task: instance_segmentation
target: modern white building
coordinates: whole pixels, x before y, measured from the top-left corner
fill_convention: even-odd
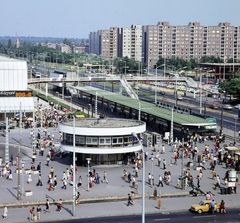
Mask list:
[[[20,109],[27,117],[29,115],[25,114],[29,112],[31,117],[34,110],[34,101],[32,96],[32,92],[28,90],[28,75],[27,62],[19,60],[6,58],[7,57],[0,57],[0,115],[0,120],[5,120],[6,116],[10,118],[14,116],[15,113],[19,113]]]
[[[75,125],[73,120],[59,123],[58,130],[63,133],[63,138],[61,144],[61,148],[66,151],[73,152],[74,148],[76,155],[78,164],[83,166],[86,162],[86,158],[91,158],[91,163],[97,165],[114,165],[112,164],[122,165],[127,160],[131,153],[141,150],[141,146],[136,138],[133,137],[132,133],[140,134],[146,131],[146,126],[145,122],[135,120],[107,118],[101,118],[97,119],[93,118],[75,119]],[[75,149],[73,146],[73,140],[75,134]]]

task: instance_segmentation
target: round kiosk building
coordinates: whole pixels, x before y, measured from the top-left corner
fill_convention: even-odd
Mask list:
[[[134,134],[138,135],[146,131],[146,122],[128,119],[106,118],[83,118],[77,119],[73,118],[75,119],[60,122],[58,128],[62,135],[61,148],[66,151],[73,152],[74,145],[73,140],[75,135],[75,149],[77,164],[80,165],[86,165],[86,158],[91,158],[91,163],[95,165],[120,165],[124,164],[128,160],[132,153],[141,150],[141,146],[137,138],[133,136]]]

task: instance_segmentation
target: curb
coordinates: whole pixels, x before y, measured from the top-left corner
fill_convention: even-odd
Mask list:
[[[125,196],[113,196],[111,197],[103,197],[87,198],[81,199],[81,204],[97,203],[110,202],[115,202],[127,200],[127,197]],[[41,205],[45,205],[46,201],[35,201],[31,202],[27,202],[11,203],[6,203],[0,204],[0,208],[8,207],[13,208],[25,207]],[[180,193],[166,193],[159,195],[157,195],[161,198],[165,198],[184,197],[190,197],[189,192],[182,192]],[[62,203],[65,204],[71,204],[74,202],[73,201],[69,199],[70,200],[63,200]],[[50,205],[56,205],[58,202],[58,200],[53,200],[49,201]],[[149,194],[145,196],[145,198],[152,199],[153,199],[153,195],[149,195]],[[141,199],[142,197],[141,195],[137,195],[136,194],[135,199]]]

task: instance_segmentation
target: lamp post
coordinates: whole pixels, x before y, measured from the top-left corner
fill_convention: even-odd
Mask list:
[[[56,92],[58,96],[58,107],[59,105],[59,92],[56,91]]]
[[[89,191],[89,166],[91,159],[92,158],[86,158],[88,166],[88,171],[87,175],[88,179],[88,186],[87,189],[88,187],[87,191]]]
[[[157,104],[157,68],[160,68],[158,67],[164,66],[164,76],[165,76],[165,64],[163,64],[158,66],[157,65],[155,72],[156,76],[156,80],[155,93],[155,104]],[[165,77],[164,77],[164,78],[165,78]]]
[[[132,136],[135,137],[137,139],[141,147],[142,151],[142,223],[145,223],[145,171],[144,150],[143,146],[136,133],[134,132],[133,131]]]
[[[75,216],[75,212],[76,212],[75,208],[76,202],[76,182],[75,175],[76,177],[75,170],[76,161],[75,158],[75,117],[73,114],[73,196],[72,211],[72,215]]]
[[[202,73],[200,73],[200,114],[202,114]]]
[[[154,175],[153,170],[153,159],[154,161],[153,153],[151,157],[152,167],[151,180],[151,186],[153,187],[154,186],[153,183],[153,173]]]
[[[124,69],[125,67],[125,77],[126,75],[126,61],[124,61],[125,65]]]
[[[238,116],[234,115],[234,146],[236,143],[236,125],[237,117]]]
[[[20,145],[18,145],[18,164],[17,162],[18,168],[18,189],[17,194],[18,200],[21,200],[21,186],[20,171],[20,159],[19,161],[20,155]]]
[[[25,161],[22,160],[21,164],[22,170],[22,186],[21,195],[24,195],[24,167]],[[20,170],[19,169],[19,171],[20,171]]]

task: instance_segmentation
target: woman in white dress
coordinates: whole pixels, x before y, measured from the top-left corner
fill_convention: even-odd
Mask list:
[[[7,214],[8,210],[6,206],[4,208],[3,219],[7,219]]]

